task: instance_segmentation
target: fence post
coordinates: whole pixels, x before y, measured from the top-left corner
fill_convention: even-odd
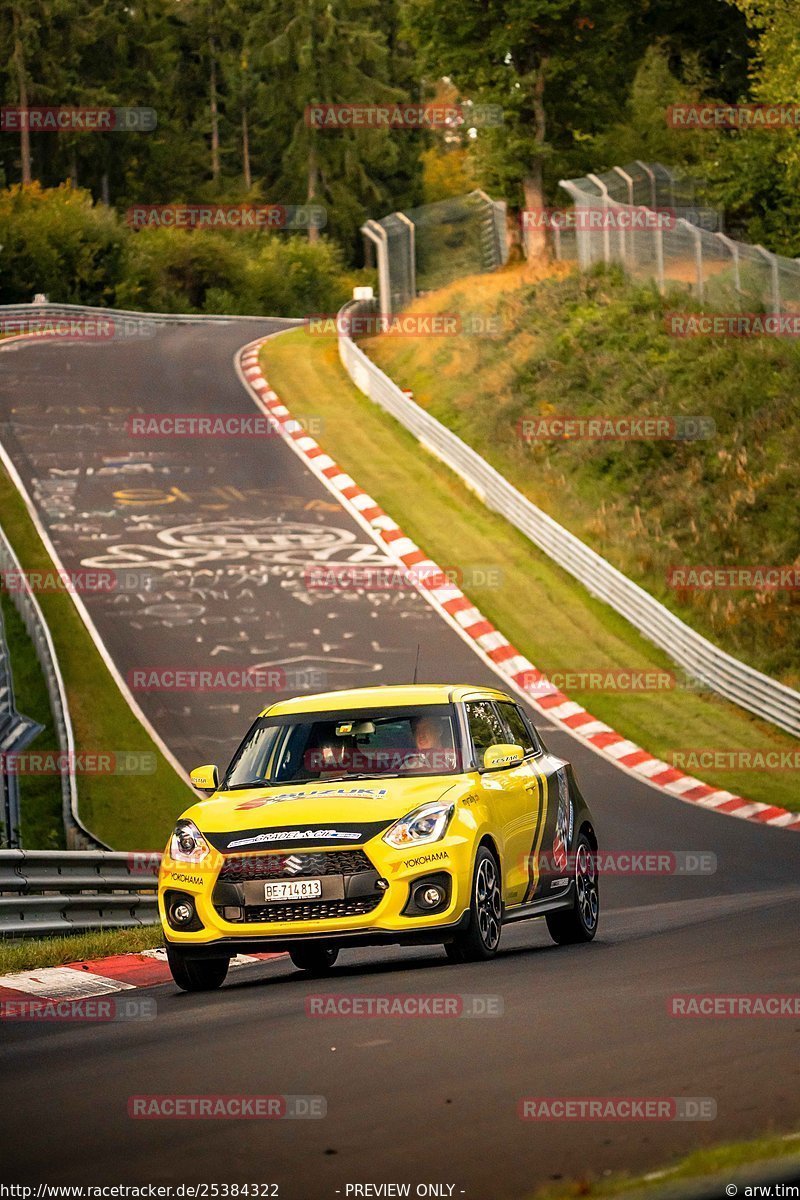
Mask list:
[[[733,266],[736,292],[741,295],[740,265],[738,244],[721,232],[717,232],[716,237],[724,244],[731,254]]]
[[[579,269],[584,270],[592,265],[592,259],[590,251],[590,232],[585,228],[581,228],[581,221],[577,218],[575,227],[576,249],[576,255]],[[585,198],[586,194],[580,191],[570,180],[559,180],[559,186],[564,188],[572,199],[576,217],[586,210]]]
[[[408,229],[409,249],[409,276],[411,297],[413,301],[416,297],[416,274],[415,229],[413,221],[404,213],[399,211],[394,214],[400,222],[406,225]]]
[[[616,166],[612,169],[626,182],[628,194],[628,204],[630,209],[634,209],[634,182],[631,176],[620,167]],[[629,256],[627,250],[627,245],[626,232],[620,229],[620,239],[624,264],[627,267],[629,263]],[[631,229],[631,237],[632,245],[637,244],[633,241],[634,233]]]
[[[361,232],[375,244],[378,266],[378,275],[381,313],[390,314],[392,310],[392,302],[388,255],[388,240],[386,232],[380,224],[374,220],[370,219],[361,228]]]
[[[781,311],[780,284],[779,275],[779,266],[777,256],[759,244],[755,244],[754,249],[764,256],[770,265],[771,287],[771,299],[772,311],[778,315]]]
[[[693,237],[695,242],[695,263],[698,300],[702,303],[704,299],[703,254],[702,251],[702,235],[700,230],[682,219],[681,218],[679,223],[689,230]]]
[[[663,242],[663,232],[660,223],[656,222],[656,227],[654,232],[655,242],[656,267],[658,287],[661,295],[665,293],[664,253]]]
[[[616,166],[612,168],[626,183],[628,192],[628,202],[630,206],[634,206],[634,183],[632,177],[620,167]]]
[[[636,164],[642,168],[649,179],[651,194],[651,203],[650,207],[654,209],[658,207],[657,202],[657,191],[655,177],[654,173],[648,164],[640,160],[635,160]]]
[[[607,216],[609,208],[609,199],[607,185],[597,176],[589,173],[586,177],[600,189],[603,203],[603,255],[605,264],[609,264],[611,260],[610,239],[610,235]]]
[[[492,234],[492,269],[503,265],[507,260],[507,254],[505,238],[505,202],[494,201],[483,189],[475,189],[468,195],[480,198],[487,206],[487,215],[491,224]],[[524,228],[523,230],[523,244],[524,242]]]

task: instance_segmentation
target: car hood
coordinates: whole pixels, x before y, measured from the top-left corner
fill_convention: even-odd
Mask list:
[[[302,845],[362,845],[385,830],[392,823],[423,804],[436,801],[450,793],[454,800],[459,792],[458,783],[467,783],[463,776],[432,776],[420,778],[388,779],[328,783],[321,781],[216,793],[213,797],[192,807],[183,815],[195,822],[211,844],[223,852],[242,852]]]

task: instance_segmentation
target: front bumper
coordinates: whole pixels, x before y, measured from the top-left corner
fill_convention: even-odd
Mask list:
[[[173,861],[167,853],[162,861],[159,883],[159,909],[166,940],[189,950],[233,953],[283,949],[297,941],[322,940],[355,945],[391,944],[403,941],[418,944],[441,943],[453,937],[468,917],[472,862],[471,844],[464,836],[452,835],[439,842],[410,851],[394,850],[378,837],[363,847],[309,848],[302,851],[230,855],[214,854],[201,865]],[[292,902],[266,903],[264,883],[268,881],[320,877],[323,895],[314,899]],[[418,882],[434,877],[447,883],[447,901],[434,912],[420,912],[410,900]],[[188,930],[174,927],[167,912],[177,898],[189,897],[197,919]]]
[[[367,930],[333,931],[322,934],[305,932],[293,933],[291,937],[219,937],[212,941],[200,942],[180,941],[182,953],[187,957],[202,959],[226,957],[238,954],[278,953],[288,950],[299,942],[317,942],[352,948],[375,946],[402,945],[418,946],[431,945],[441,945],[450,941],[458,934],[467,930],[470,915],[467,909],[457,921],[449,925],[443,925],[408,928],[404,930],[384,930],[373,928]],[[171,929],[168,941],[174,942]]]

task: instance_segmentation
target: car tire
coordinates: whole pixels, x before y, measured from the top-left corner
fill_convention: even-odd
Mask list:
[[[476,855],[471,888],[470,919],[465,931],[456,935],[453,941],[445,944],[445,951],[449,960],[456,963],[486,961],[494,957],[497,951],[502,930],[502,895],[499,866],[494,856],[485,846],[480,846]]]
[[[214,990],[220,987],[226,978],[229,966],[230,958],[193,958],[186,955],[181,948],[167,942],[166,947],[167,960],[174,981],[181,990],[188,992],[198,992]]]
[[[338,957],[339,949],[335,947],[308,944],[310,945],[299,945],[289,948],[289,955],[295,966],[313,976],[317,977],[326,975],[334,965]]]
[[[557,944],[566,945],[590,942],[595,937],[599,920],[599,883],[595,851],[584,834],[580,834],[576,843],[575,858],[574,896],[571,908],[546,913],[546,922],[551,936]]]

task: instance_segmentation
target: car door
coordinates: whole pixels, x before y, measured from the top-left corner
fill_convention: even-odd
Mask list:
[[[529,762],[538,784],[537,801],[541,810],[530,852],[529,869],[529,883],[525,900],[554,898],[568,886],[570,874],[569,867],[569,849],[572,841],[574,814],[570,780],[570,768],[567,762],[552,754],[544,747],[529,717],[520,706],[510,702],[498,702],[498,708],[518,740],[527,735],[535,750]],[[528,743],[520,741],[526,749]]]
[[[530,883],[529,860],[539,808],[537,797],[541,786],[528,759],[509,768],[485,772],[481,776],[483,792],[502,844],[503,868],[503,898],[507,905],[519,904],[525,897]],[[491,745],[516,742],[507,722],[502,718],[494,701],[487,699],[474,699],[465,702],[468,726],[477,766],[481,767],[486,749]]]

